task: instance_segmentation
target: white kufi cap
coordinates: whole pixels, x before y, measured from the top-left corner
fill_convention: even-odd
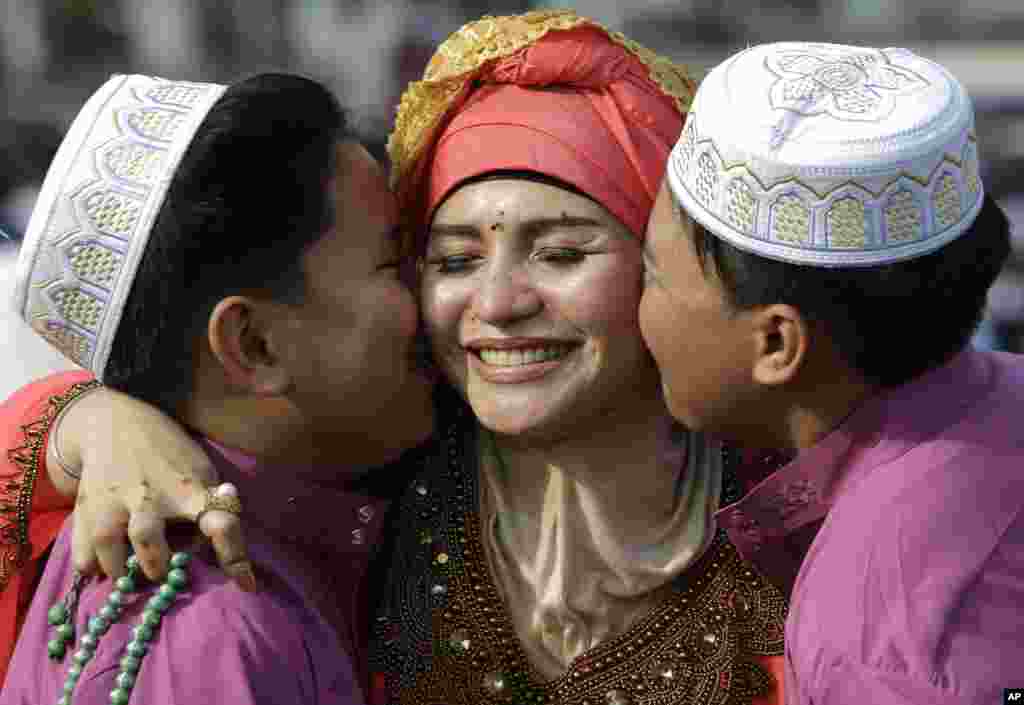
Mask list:
[[[779,261],[828,267],[850,267],[880,265],[924,255],[955,239],[972,224],[983,202],[972,104],[964,88],[944,67],[903,49],[877,49],[827,44],[777,43],[749,48],[714,68],[699,86],[683,134],[670,155],[667,180],[680,205],[710,232],[740,249]]]
[[[154,224],[178,165],[202,121],[226,88],[215,84],[175,82],[142,75],[117,75],[108,80],[87,102],[70,127],[45,178],[23,242],[16,271],[15,308],[33,329],[75,362],[101,379],[127,298]]]

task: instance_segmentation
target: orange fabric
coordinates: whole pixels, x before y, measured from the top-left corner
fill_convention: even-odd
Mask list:
[[[784,668],[785,660],[783,656],[768,656],[766,657],[759,657],[755,660],[770,673],[774,682],[774,686],[768,695],[763,697],[755,698],[751,701],[751,705],[782,705],[785,701],[784,676]]]
[[[4,451],[0,457],[0,504],[13,508],[8,512],[6,507],[0,508],[3,531],[0,531],[0,576],[7,574],[6,584],[0,584],[0,685],[4,681],[18,632],[32,597],[31,592],[40,572],[40,558],[52,544],[75,502],[59,494],[49,479],[45,462],[45,452],[49,429],[39,425],[48,413],[50,397],[66,392],[74,384],[91,380],[92,374],[83,370],[57,374],[32,383],[18,390],[0,405],[0,448]],[[28,546],[19,546],[17,538],[17,518],[13,509],[22,493],[26,474],[25,464],[14,461],[15,454],[22,459],[35,458],[39,468],[31,495],[31,503],[28,518]],[[43,433],[42,442],[34,453],[30,449],[33,431]]]
[[[642,239],[669,154],[682,129],[684,118],[673,100],[652,81],[647,66],[597,28],[584,26],[568,31],[550,33],[528,47],[487,67],[478,78],[481,87],[468,93],[462,105],[452,106],[451,120],[438,137],[428,173],[428,219],[440,203],[461,181],[495,170],[528,170],[568,182],[600,203]]]

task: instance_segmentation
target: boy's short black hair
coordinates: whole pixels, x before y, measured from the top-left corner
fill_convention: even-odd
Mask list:
[[[702,268],[710,262],[734,309],[747,310],[777,303],[793,305],[813,325],[826,332],[846,362],[868,382],[881,387],[896,387],[948,362],[967,345],[983,316],[988,291],[1010,254],[1010,224],[1004,213],[988,194],[975,221],[960,237],[931,254],[883,266],[856,268],[823,268],[786,263],[745,252],[710,233],[693,219],[695,248]]]
[[[322,84],[293,74],[261,74],[231,85],[211,109],[188,147],[157,217],[126,304],[104,373],[104,383],[173,414],[192,390],[195,340],[204,333],[215,303],[232,294],[257,294],[291,303],[300,302],[306,289],[301,257],[335,222],[333,198],[328,186],[334,170],[336,142],[351,137],[345,114],[335,97]]]

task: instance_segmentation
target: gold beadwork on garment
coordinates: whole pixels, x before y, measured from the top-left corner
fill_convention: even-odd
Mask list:
[[[29,539],[29,523],[32,500],[39,469],[45,467],[45,442],[49,430],[54,420],[66,406],[83,394],[100,385],[96,380],[73,385],[64,393],[50,398],[43,417],[21,427],[23,438],[22,444],[8,451],[8,456],[14,466],[23,471],[20,478],[4,478],[0,487],[0,593],[5,589],[10,579],[29,557],[32,549]]]
[[[414,687],[401,690],[396,702],[404,704],[555,703],[562,705],[621,703],[638,705],[738,705],[770,691],[772,678],[753,658],[782,654],[786,603],[782,594],[745,564],[721,532],[703,559],[688,570],[684,582],[676,584],[663,602],[630,630],[578,657],[562,677],[546,683],[529,664],[489,572],[483,552],[478,515],[467,516],[464,568],[450,575],[447,604],[433,613],[434,659],[431,669],[418,675]]]

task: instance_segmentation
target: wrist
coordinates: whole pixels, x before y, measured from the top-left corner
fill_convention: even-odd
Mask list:
[[[53,417],[46,449],[46,463],[49,478],[59,493],[72,498],[76,496],[82,469],[82,442],[81,421],[88,416],[83,400],[103,388],[95,381],[76,385],[63,394],[51,400]]]

